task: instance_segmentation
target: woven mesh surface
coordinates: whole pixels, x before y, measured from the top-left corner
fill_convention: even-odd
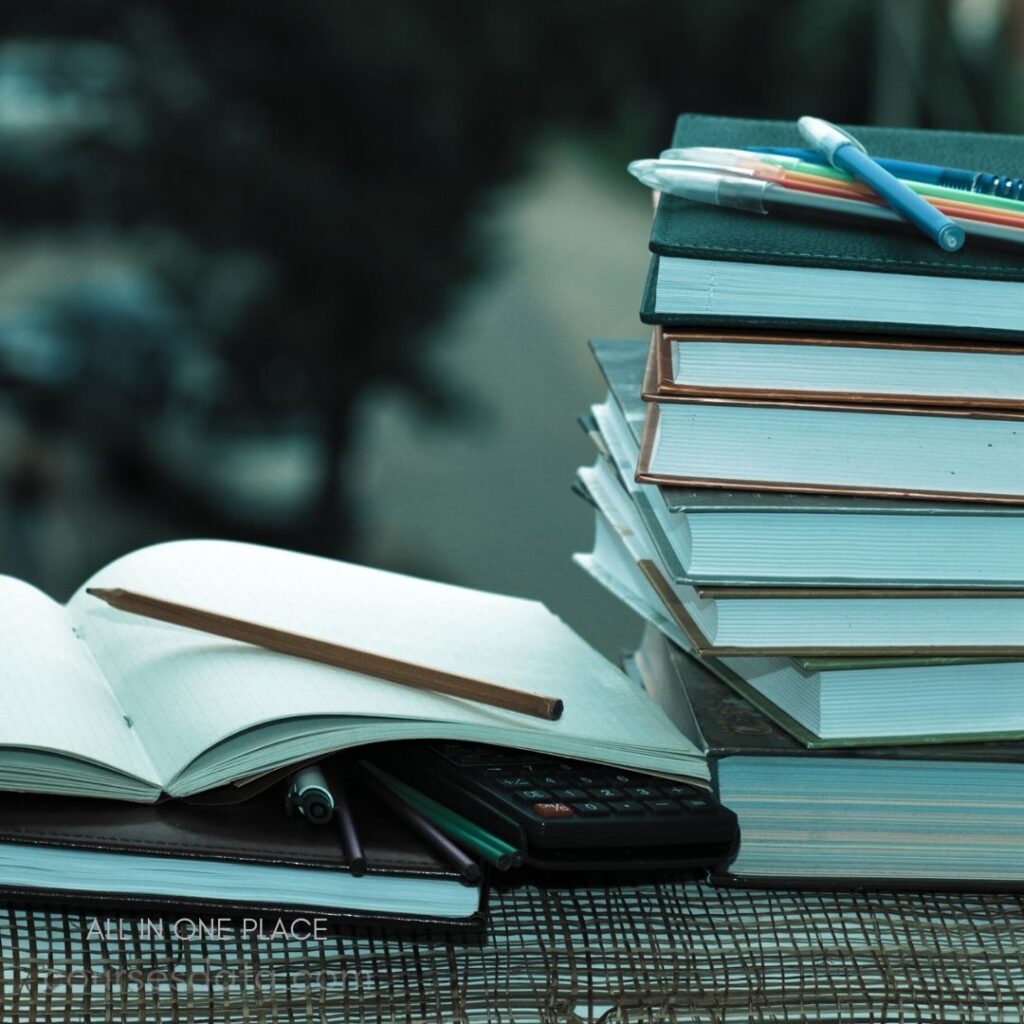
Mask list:
[[[1024,1016],[1024,900],[1013,896],[934,894],[880,895],[748,892],[663,882],[644,886],[563,890],[526,887],[491,894],[492,925],[485,945],[455,945],[376,935],[303,942],[257,937],[183,941],[144,922],[123,922],[121,937],[100,938],[91,916],[7,908],[0,919],[2,1021],[119,1021],[572,1022],[586,1021],[771,1022],[1019,1022]]]

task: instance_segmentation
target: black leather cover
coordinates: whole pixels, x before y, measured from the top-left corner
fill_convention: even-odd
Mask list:
[[[336,826],[313,826],[303,819],[286,815],[282,787],[276,786],[243,803],[214,807],[194,806],[177,801],[145,806],[114,801],[6,793],[0,794],[0,842],[37,844],[152,856],[347,870]],[[390,914],[384,906],[379,913],[352,913],[330,907],[230,903],[134,896],[118,893],[116,876],[111,878],[109,892],[97,894],[55,889],[29,891],[7,887],[0,876],[0,892],[39,902],[163,912],[193,910],[230,916],[294,916],[298,914],[371,922],[441,925],[446,928],[480,928],[483,923],[482,912],[463,920],[403,917]],[[369,799],[353,793],[352,808],[367,861],[367,874],[437,877],[459,886],[459,877],[396,818]]]

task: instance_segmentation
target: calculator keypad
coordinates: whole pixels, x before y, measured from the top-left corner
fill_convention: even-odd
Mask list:
[[[491,787],[496,786],[539,820],[582,818],[630,818],[659,817],[714,809],[714,802],[698,787],[632,772],[583,763],[551,759],[532,754],[523,762],[523,753],[496,747],[453,742],[435,745],[436,752]]]

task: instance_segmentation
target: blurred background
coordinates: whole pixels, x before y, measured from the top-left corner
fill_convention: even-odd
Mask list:
[[[1024,4],[1010,0],[719,0],[715,3],[504,0],[428,3],[415,0],[75,1],[0,6],[0,572],[22,576],[62,600],[96,568],[138,545],[181,536],[229,537],[297,548],[468,585],[540,598],[609,655],[636,639],[638,624],[569,562],[571,553],[590,545],[591,511],[569,491],[574,468],[594,455],[575,418],[604,393],[586,338],[645,336],[637,317],[650,221],[649,195],[623,172],[626,161],[666,147],[679,111],[788,118],[811,112],[838,121],[1017,132],[1023,127]]]

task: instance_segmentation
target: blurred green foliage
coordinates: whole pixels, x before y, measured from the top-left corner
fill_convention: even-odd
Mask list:
[[[352,538],[345,465],[362,399],[376,386],[398,387],[428,415],[451,415],[460,405],[448,382],[431,371],[430,344],[461,283],[485,267],[493,241],[479,232],[477,215],[497,184],[525,171],[535,139],[562,130],[584,136],[615,165],[666,143],[674,116],[683,109],[742,115],[791,117],[810,110],[838,120],[862,121],[870,115],[877,5],[866,0],[728,0],[697,4],[663,0],[432,2],[417,0],[249,0],[245,3],[216,0],[78,0],[74,3],[38,1],[0,7],[0,219],[6,233],[101,231],[123,243],[164,304],[183,348],[199,348],[212,361],[210,429],[307,432],[320,451],[318,488],[284,540],[296,546],[340,553]],[[169,515],[194,528],[197,508],[220,533],[241,532],[242,512],[204,506],[202,494],[162,479],[159,464],[144,448],[145,430],[115,429],[119,409],[129,425],[139,412],[120,390],[105,399],[119,458],[137,462],[137,498],[156,495]],[[160,336],[150,369],[172,359],[166,337]]]

